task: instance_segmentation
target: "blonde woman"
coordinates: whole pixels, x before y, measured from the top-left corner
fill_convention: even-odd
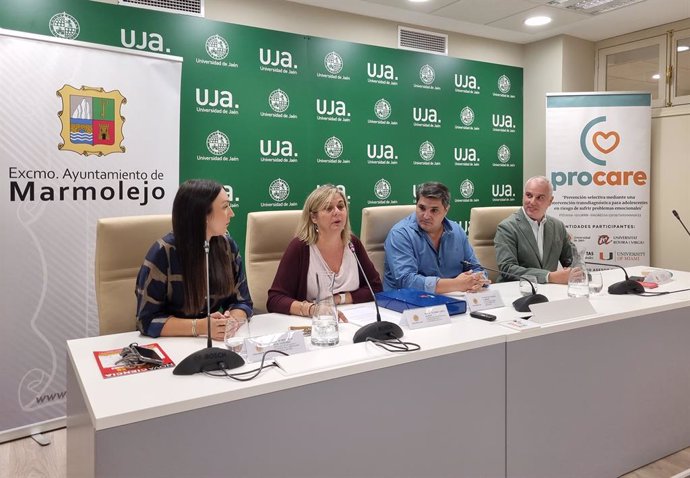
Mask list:
[[[296,236],[289,244],[280,262],[272,285],[268,293],[267,311],[309,317],[316,299],[317,290],[316,275],[320,273],[330,273],[334,276],[333,292],[336,305],[366,302],[373,300],[365,279],[357,264],[356,255],[374,291],[378,292],[383,289],[380,277],[359,239],[351,233],[347,200],[343,192],[330,183],[314,190],[305,201]]]

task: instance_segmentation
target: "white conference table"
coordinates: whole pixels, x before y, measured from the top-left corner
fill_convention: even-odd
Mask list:
[[[284,370],[269,368],[253,381],[245,383],[199,375],[174,377],[171,368],[103,380],[92,351],[114,349],[132,343],[159,343],[175,363],[206,344],[199,338],[146,338],[135,332],[68,341],[68,476],[209,476],[267,477],[438,476],[616,476],[690,445],[690,355],[687,340],[690,336],[690,292],[652,298],[600,295],[590,299],[597,314],[518,332],[498,324],[472,319],[466,314],[452,317],[452,324],[405,332],[405,339],[420,344],[423,350],[404,354],[387,353],[370,344],[352,344],[353,324],[342,325],[340,346],[287,357]],[[252,335],[286,330],[288,325],[309,324],[302,318],[268,314],[253,318]],[[690,287],[690,273],[675,272],[674,281],[657,290],[672,290]],[[566,298],[566,286],[542,285],[540,289],[552,302]],[[516,283],[494,285],[507,305],[518,295]],[[506,307],[494,310],[501,321],[522,315]],[[604,271],[605,288],[620,277],[620,271]],[[397,314],[382,309],[384,318],[398,319]],[[253,363],[235,371],[252,370]]]

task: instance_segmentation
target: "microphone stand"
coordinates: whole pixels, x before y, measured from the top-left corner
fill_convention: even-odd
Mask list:
[[[377,340],[387,340],[395,338],[401,338],[404,334],[401,328],[397,324],[387,321],[382,321],[377,300],[373,290],[364,270],[355,251],[353,243],[350,241],[348,245],[355,258],[359,268],[372,295],[376,310],[376,315],[377,321],[361,327],[353,336],[353,343],[363,342],[370,338]]]
[[[245,364],[244,359],[235,352],[217,347],[212,347],[210,311],[210,286],[209,253],[210,245],[208,239],[204,243],[206,274],[206,289],[207,329],[207,347],[188,356],[177,365],[173,371],[174,375],[190,375],[201,372],[236,368]]]
[[[678,213],[676,210],[672,210],[672,213],[681,224],[685,230],[688,235],[690,235],[690,232],[683,222]]]
[[[616,264],[600,263],[588,261],[585,261],[585,264],[595,265],[607,267],[616,267],[622,269],[625,275],[625,280],[611,284],[608,288],[608,293],[613,295],[636,294],[641,294],[645,292],[644,287],[638,282],[630,279],[627,272],[624,267]]]
[[[507,272],[489,268],[481,265],[482,264],[473,264],[468,261],[462,261],[463,264],[469,267],[480,267],[484,269],[515,278],[519,280],[524,280],[530,284],[532,292],[532,294],[527,296],[521,297],[515,300],[512,304],[515,310],[519,312],[531,312],[530,306],[533,304],[548,302],[546,296],[537,293],[534,284],[527,279],[521,276]]]

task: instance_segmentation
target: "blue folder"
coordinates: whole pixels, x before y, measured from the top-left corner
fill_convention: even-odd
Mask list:
[[[377,293],[376,296],[379,306],[399,312],[409,309],[435,306],[436,305],[446,305],[448,310],[449,315],[454,315],[466,313],[466,301],[451,297],[432,293],[428,293],[420,290],[407,288],[405,289],[392,290]]]

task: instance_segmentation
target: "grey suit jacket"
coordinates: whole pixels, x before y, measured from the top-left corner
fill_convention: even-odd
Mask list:
[[[559,220],[547,215],[547,219],[544,225],[544,236],[543,259],[539,258],[538,247],[533,231],[521,208],[498,225],[496,234],[494,238],[496,257],[499,270],[520,276],[525,275],[534,275],[540,283],[545,283],[548,272],[557,270],[558,264],[568,267],[572,264],[574,247],[570,240],[564,224]],[[517,280],[511,277],[500,275],[497,282]]]

